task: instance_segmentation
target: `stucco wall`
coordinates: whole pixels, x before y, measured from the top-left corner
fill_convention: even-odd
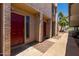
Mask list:
[[[40,24],[39,20],[40,16],[38,15],[35,16],[34,25],[34,32],[35,36],[34,37],[36,38],[33,38],[37,41],[39,41],[39,22]]]
[[[11,22],[10,24],[11,20],[11,4],[7,3],[4,3],[3,6],[3,55],[10,55],[11,50],[10,41],[11,43],[10,38],[11,26],[10,28]]]
[[[78,24],[79,20],[79,4],[77,3],[78,4],[75,3],[69,6],[71,7],[69,7],[70,13],[70,26],[79,26],[79,22]]]
[[[46,15],[50,18],[51,18],[52,14],[52,3],[28,3],[26,4],[36,9]]]

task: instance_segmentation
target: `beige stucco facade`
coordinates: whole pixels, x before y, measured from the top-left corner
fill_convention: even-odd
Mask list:
[[[57,22],[56,21],[57,13],[56,15],[57,11],[56,12],[57,5],[50,3],[37,3],[39,4],[35,3],[26,3],[28,4],[24,3],[15,3],[11,4],[7,3],[5,4],[4,2],[3,7],[3,11],[2,16],[3,14],[3,20],[2,18],[3,22],[3,25],[2,25],[4,29],[3,30],[2,35],[3,33],[3,37],[2,42],[3,40],[2,46],[3,44],[2,48],[3,50],[2,51],[3,55],[11,55],[11,22],[10,24],[11,20],[11,15],[12,11],[14,13],[16,13],[20,15],[26,16],[30,16],[30,20],[31,18],[30,23],[30,30],[29,28],[30,32],[30,37],[28,38],[26,38],[26,33],[27,33],[25,28],[24,33],[24,43],[22,44],[26,44],[31,42],[34,41],[42,42],[44,40],[43,31],[44,30],[43,23],[44,21],[46,24],[46,37],[51,38],[53,33],[54,36],[57,32],[57,28],[56,30],[57,26]],[[26,24],[26,20],[24,20],[24,24]],[[54,12],[52,12],[52,9],[54,9]],[[26,27],[26,25],[23,26]],[[16,45],[15,47],[17,47]],[[55,7],[52,7],[53,6]],[[55,14],[52,14],[53,13]]]
[[[69,4],[69,14],[70,26],[77,26],[75,27],[79,26],[79,3],[71,3],[73,4]]]
[[[42,13],[50,18],[52,17],[52,12],[51,14],[52,10],[52,3],[38,3],[40,4],[36,3],[34,4],[32,3],[28,4],[28,5],[34,8],[40,12],[42,12]]]

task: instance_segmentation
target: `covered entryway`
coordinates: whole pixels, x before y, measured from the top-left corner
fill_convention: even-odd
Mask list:
[[[44,14],[43,26],[43,38],[44,40],[49,38],[50,36],[50,19],[46,16]]]
[[[11,4],[11,9],[12,7],[11,13],[12,11],[11,16],[11,47],[12,45],[11,52],[12,52],[11,55],[15,55],[22,51],[22,50],[28,48],[26,47],[30,46],[31,42],[36,41],[38,41],[39,36],[38,38],[39,34],[39,14],[38,16],[39,13],[37,11],[26,4],[21,4],[23,3],[17,4],[19,3],[15,4]],[[20,50],[19,48],[20,46]],[[26,46],[27,45],[29,46]]]
[[[0,57],[2,54],[2,32],[1,34],[2,30],[2,4],[0,4]]]
[[[37,24],[37,22],[35,23],[36,19],[39,19],[35,16],[38,15],[39,12],[32,8],[31,6],[29,6],[28,4],[23,4],[23,3],[18,4],[18,3],[14,3],[10,5],[12,6],[12,12],[17,13],[17,15],[15,14],[16,15],[17,23],[19,25],[19,29],[21,29],[20,32],[22,31],[23,33],[21,33],[22,36],[21,36],[21,39],[19,39],[17,40],[18,41],[18,43],[16,42],[18,45],[19,43],[23,43],[23,39],[25,44],[32,42],[32,41],[35,41],[37,37],[36,37],[37,32],[35,32],[35,29],[37,26],[35,24]],[[21,21],[21,24],[19,25],[18,21],[19,22],[19,20]],[[13,16],[13,19],[15,18],[15,16]],[[20,25],[22,26],[21,28]],[[15,25],[13,25],[14,27]],[[19,42],[18,40],[20,40]],[[15,20],[16,23],[16,20]],[[14,24],[13,22],[12,23]],[[25,27],[23,28],[23,27]],[[17,29],[16,30],[17,31]],[[14,36],[12,35],[14,37]],[[20,14],[20,15],[19,15]],[[21,20],[20,20],[21,19]],[[16,28],[16,27],[15,27]],[[35,32],[35,33],[34,32]],[[15,35],[16,36],[16,35]],[[19,37],[19,36],[18,36]],[[23,37],[24,37],[24,38]],[[16,39],[15,39],[16,40]],[[15,43],[15,42],[14,42]]]
[[[18,44],[23,44],[24,40],[24,16],[14,13],[11,13],[11,46],[20,45]]]

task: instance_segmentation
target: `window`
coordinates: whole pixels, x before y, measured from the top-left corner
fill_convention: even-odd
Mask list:
[[[26,16],[26,38],[29,38],[30,28],[30,16]]]

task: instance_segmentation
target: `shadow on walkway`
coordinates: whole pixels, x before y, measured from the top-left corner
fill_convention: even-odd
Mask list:
[[[46,40],[46,41],[41,42],[43,43],[39,43],[33,46],[33,48],[34,48],[41,52],[41,53],[45,53],[55,42],[51,42]]]
[[[69,32],[68,35],[68,39],[66,47],[66,51],[65,55],[68,56],[79,56],[79,49],[75,41],[75,39],[71,36],[72,32]]]
[[[41,53],[45,53],[55,42],[51,42],[47,40],[42,41],[44,42],[39,43],[35,41],[25,45],[19,47],[11,50],[12,55],[11,53],[12,56],[16,55],[30,47],[32,47],[37,50],[41,52]]]
[[[22,46],[12,49],[11,50],[11,56],[14,56],[18,54],[31,46],[35,45],[39,42],[36,41],[34,41],[28,44],[26,44]]]

